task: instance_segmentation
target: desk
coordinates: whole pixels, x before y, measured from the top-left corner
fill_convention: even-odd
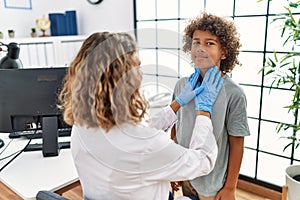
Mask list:
[[[52,157],[43,157],[42,151],[23,152],[4,169],[0,173],[0,181],[17,194],[24,199],[33,200],[35,197],[38,191],[42,190],[57,191],[65,187],[78,181],[78,176],[72,158],[70,149],[61,149],[58,156]],[[1,153],[7,145],[7,149],[0,155],[0,159],[5,157],[23,148],[27,144],[28,140],[26,139],[15,139],[9,144],[10,140],[7,133],[0,133],[0,138],[4,140],[5,146],[0,149]],[[11,158],[0,161],[0,167],[6,164]],[[35,139],[30,143],[41,142],[41,139]],[[64,137],[59,139],[59,141],[65,141],[70,139]]]

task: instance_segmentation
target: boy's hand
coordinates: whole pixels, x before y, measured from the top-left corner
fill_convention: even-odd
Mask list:
[[[171,185],[172,190],[176,192],[179,190],[180,190],[180,189],[182,186],[182,181],[178,181],[180,182],[172,182],[170,183]]]

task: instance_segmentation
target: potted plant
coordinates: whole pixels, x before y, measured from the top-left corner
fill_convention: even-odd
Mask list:
[[[276,16],[274,20],[270,23],[281,23],[281,37],[284,41],[283,46],[291,46],[290,52],[280,56],[275,50],[273,58],[268,58],[264,66],[260,71],[266,77],[271,77],[272,81],[270,91],[274,88],[285,87],[293,91],[293,96],[290,104],[286,106],[287,112],[292,113],[294,117],[294,123],[280,123],[276,129],[277,133],[281,133],[286,134],[287,129],[292,131],[292,135],[285,135],[282,137],[287,139],[288,143],[283,150],[291,147],[293,152],[299,147],[300,143],[300,134],[299,136],[300,124],[299,119],[300,115],[299,111],[300,105],[300,62],[299,58],[300,54],[299,50],[300,44],[300,22],[299,15],[295,16],[293,13],[300,8],[300,0],[296,0],[296,2],[292,2],[288,0],[288,6],[284,7],[288,14]],[[300,198],[300,165],[291,165],[286,170],[286,181],[288,188],[288,195],[291,200]]]
[[[15,36],[15,31],[11,29],[9,29],[8,32],[9,38],[14,38]]]
[[[37,37],[37,35],[36,28],[31,28],[31,37]]]

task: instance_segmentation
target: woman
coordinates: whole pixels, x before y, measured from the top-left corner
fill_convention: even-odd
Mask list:
[[[209,79],[204,79],[205,84],[201,87],[196,84],[200,73],[198,69],[190,76],[183,92],[167,107],[150,120],[145,120],[149,103],[140,94],[139,90],[142,80],[142,74],[139,68],[140,62],[137,56],[137,49],[135,39],[126,33],[112,33],[104,32],[93,34],[84,41],[82,46],[68,70],[60,97],[61,104],[60,108],[64,110],[64,120],[72,126],[71,143],[71,150],[82,187],[85,199],[167,199],[169,194],[169,182],[190,179],[207,174],[213,169],[217,152],[216,142],[212,133],[213,129],[210,119],[210,112],[201,110],[202,103],[213,104],[216,97],[208,98],[211,91],[216,95],[222,86],[223,82],[215,68],[211,68],[208,72]],[[174,125],[177,119],[175,112],[196,97],[200,106],[196,112],[198,116],[195,123],[194,134],[190,144],[190,149],[181,147],[173,142],[165,132]]]

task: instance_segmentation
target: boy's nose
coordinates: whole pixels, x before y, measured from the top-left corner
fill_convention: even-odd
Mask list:
[[[197,52],[204,52],[204,50],[202,46],[200,44],[197,48]]]

